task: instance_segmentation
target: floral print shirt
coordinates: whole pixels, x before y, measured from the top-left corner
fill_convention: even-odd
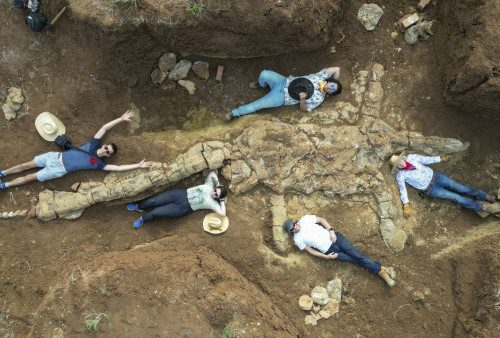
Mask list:
[[[325,98],[324,94],[320,92],[319,87],[320,81],[321,83],[332,76],[324,69],[319,72],[300,77],[306,78],[312,82],[314,87],[314,93],[310,98],[305,101],[307,110],[309,112],[319,106],[323,102]],[[300,100],[296,100],[291,97],[288,92],[288,87],[291,82],[298,77],[289,76],[286,81],[285,90],[284,88],[285,97],[285,101],[284,105],[291,105],[300,104]]]
[[[206,209],[210,209],[218,213],[221,213],[221,207],[218,201],[213,198],[211,194],[215,186],[219,184],[218,180],[212,176],[209,175],[203,185],[192,187],[187,189],[187,195],[188,201],[192,209],[193,210]]]

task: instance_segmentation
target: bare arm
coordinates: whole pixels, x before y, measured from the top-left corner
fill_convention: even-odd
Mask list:
[[[330,67],[325,70],[330,74],[331,78],[332,77],[336,80],[340,79],[339,78],[340,72],[340,68],[338,67]]]
[[[211,171],[208,175],[205,181],[205,183],[210,183],[208,182],[212,181],[214,186],[220,185],[219,184],[219,182],[217,174],[216,175],[215,171]]]
[[[225,202],[221,200],[219,203],[220,203],[220,210],[215,210],[215,212],[221,216],[226,216],[226,207]]]
[[[305,100],[306,100],[307,94],[303,92],[301,92],[300,94],[299,92],[300,100],[300,110],[303,112],[307,112],[307,108]]]
[[[124,171],[136,169],[141,168],[147,168],[151,167],[152,163],[153,162],[147,161],[143,159],[142,161],[136,164],[124,165],[106,165],[103,169],[103,170],[108,171]]]
[[[308,246],[307,245],[304,249],[305,251],[314,256],[326,259],[334,259],[338,257],[338,253],[333,253],[326,255],[315,249]]]
[[[125,121],[130,121],[133,116],[134,116],[134,112],[130,110],[127,110],[121,117],[114,120],[102,126],[99,130],[95,135],[94,138],[99,139],[100,139],[104,136],[106,132],[119,123]]]

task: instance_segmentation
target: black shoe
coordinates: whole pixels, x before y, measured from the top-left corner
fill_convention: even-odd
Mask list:
[[[232,113],[233,112],[229,112],[224,115],[224,120],[227,122],[233,119],[234,119],[234,117]]]
[[[249,86],[250,89],[257,89],[261,88],[260,83],[259,85],[258,81],[255,81],[249,84]]]

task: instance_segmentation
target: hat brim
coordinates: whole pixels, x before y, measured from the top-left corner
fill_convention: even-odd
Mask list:
[[[227,216],[221,216],[216,213],[210,213],[205,216],[203,222],[203,227],[204,231],[205,231],[212,234],[221,234],[225,232],[228,229],[229,225],[229,220]],[[222,226],[219,228],[211,228],[209,225],[209,219],[214,217],[219,219],[222,223]]]
[[[397,165],[401,159],[405,156],[406,156],[406,151],[402,151],[404,152],[401,152],[399,156],[396,159],[393,165],[392,164],[391,173],[392,173],[396,172],[398,168],[397,169]]]
[[[290,82],[290,83],[288,87],[288,92],[291,97],[296,100],[300,100],[300,93],[305,91],[306,95],[306,99],[308,99],[313,95],[314,91],[314,86],[312,82],[306,78],[297,78]]]
[[[66,134],[65,133],[65,127],[63,123],[55,116],[49,112],[42,112],[42,113],[38,115],[35,121],[35,126],[38,132],[42,138],[48,141],[54,141],[58,135]],[[55,123],[57,130],[54,134],[49,134],[45,133],[42,127],[43,118],[44,119],[49,119],[53,121]]]
[[[294,223],[295,223],[293,218],[289,218],[291,219],[286,220],[284,224],[289,221],[292,223],[292,228]],[[289,234],[291,234],[291,227],[290,230],[288,230],[284,229],[285,232]]]

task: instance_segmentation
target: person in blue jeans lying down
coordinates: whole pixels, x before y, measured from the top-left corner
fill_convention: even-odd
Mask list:
[[[337,260],[351,262],[367,268],[370,272],[379,276],[391,287],[395,285],[396,274],[394,268],[382,266],[379,262],[374,261],[361,252],[340,233],[334,231],[330,224],[325,219],[315,215],[305,215],[296,222],[292,219],[285,221],[283,226],[285,231],[290,234],[293,233],[294,242],[299,249],[305,251],[314,256],[330,260]]]
[[[254,113],[262,109],[290,105],[300,104],[301,111],[305,112],[309,112],[317,107],[324,101],[325,97],[334,96],[340,94],[342,90],[342,86],[339,81],[340,67],[329,67],[319,72],[300,77],[289,76],[285,77],[273,71],[265,70],[261,72],[257,81],[250,84],[250,88],[255,89],[269,87],[271,90],[268,94],[253,102],[239,107],[225,114],[224,119],[229,121],[236,117]],[[300,79],[301,84],[297,87],[290,85]],[[303,91],[297,89],[303,89]]]
[[[411,216],[411,211],[406,187],[406,183],[423,192],[427,195],[434,198],[445,199],[458,204],[466,208],[478,211],[484,211],[490,214],[500,212],[500,203],[494,203],[498,198],[493,194],[489,194],[482,190],[470,187],[459,183],[453,180],[443,173],[435,171],[426,165],[436,163],[443,161],[448,161],[451,157],[450,155],[438,156],[425,156],[417,154],[410,154],[406,156],[403,153],[391,156],[390,163],[396,173],[396,179],[400,191],[400,195],[403,206],[403,214],[405,218]],[[461,195],[466,195],[475,198],[475,200],[467,197]],[[485,200],[493,204],[484,203]]]
[[[145,199],[135,203],[128,204],[126,209],[141,212],[148,209],[153,209],[136,220],[133,225],[134,228],[140,228],[145,222],[149,222],[159,218],[179,218],[191,214],[194,210],[203,209],[208,209],[212,210],[221,216],[226,216],[226,212],[225,199],[227,195],[227,190],[224,186],[219,184],[218,178],[215,172],[210,172],[206,179],[204,184],[186,189],[172,189],[151,198]]]

